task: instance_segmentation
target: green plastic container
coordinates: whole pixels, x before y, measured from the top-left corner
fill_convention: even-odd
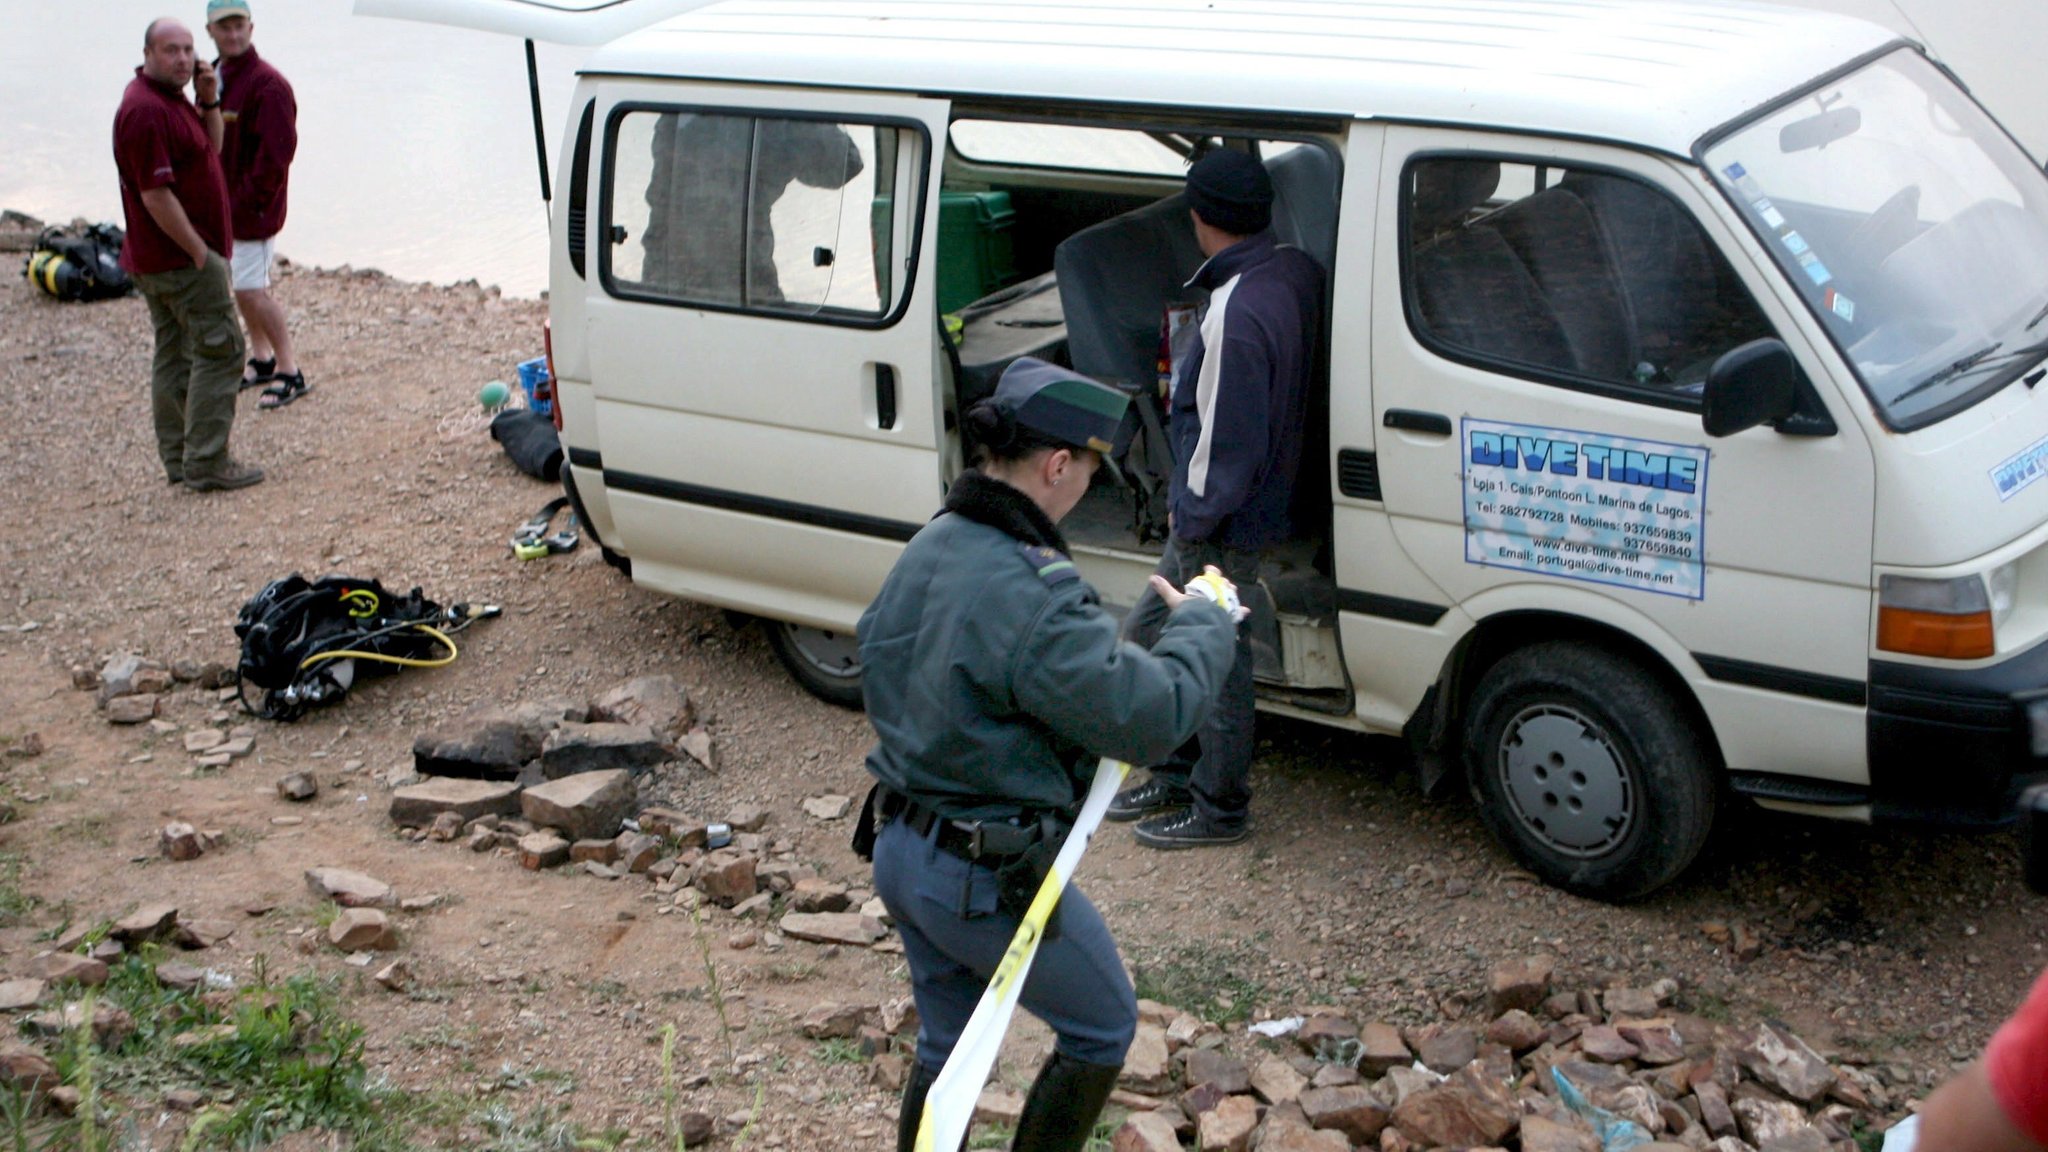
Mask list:
[[[1011,230],[1015,215],[1006,191],[958,192],[942,192],[938,252],[938,300],[941,313],[952,312],[1013,282],[1016,278]]]

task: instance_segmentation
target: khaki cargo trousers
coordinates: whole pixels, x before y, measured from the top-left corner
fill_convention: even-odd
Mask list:
[[[229,438],[235,415],[246,347],[233,298],[229,265],[219,254],[209,252],[205,267],[134,276],[147,305],[154,328],[155,350],[151,381],[152,410],[159,453],[168,477],[174,481],[217,473],[227,467]]]

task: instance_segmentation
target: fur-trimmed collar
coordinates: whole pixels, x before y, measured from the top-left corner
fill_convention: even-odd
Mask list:
[[[945,501],[945,509],[997,529],[1025,543],[1051,547],[1063,553],[1068,551],[1067,545],[1052,521],[1036,503],[1014,486],[976,470],[969,470],[961,474],[951,487]]]

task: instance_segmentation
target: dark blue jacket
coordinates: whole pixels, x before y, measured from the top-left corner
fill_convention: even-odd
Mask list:
[[[1176,369],[1170,415],[1175,464],[1169,496],[1175,538],[1250,550],[1278,544],[1291,535],[1290,511],[1302,452],[1304,420],[1323,311],[1323,273],[1314,259],[1299,249],[1278,245],[1269,229],[1214,255],[1198,271],[1189,285],[1209,290],[1192,350]]]

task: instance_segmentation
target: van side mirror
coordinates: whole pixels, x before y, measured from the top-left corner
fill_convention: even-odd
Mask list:
[[[1797,366],[1787,346],[1773,337],[1745,343],[1723,354],[1711,367],[1704,387],[1702,421],[1705,432],[1711,437],[1723,437],[1792,416],[1799,407]]]

